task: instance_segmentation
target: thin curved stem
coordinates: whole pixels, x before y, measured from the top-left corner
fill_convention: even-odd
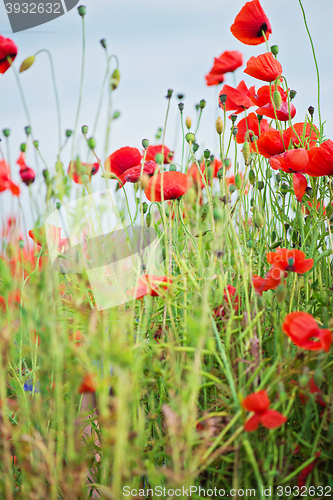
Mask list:
[[[84,17],[82,17],[82,57],[81,74],[80,85],[79,98],[76,116],[74,129],[73,133],[71,159],[73,162],[75,147],[75,141],[78,124],[81,106],[83,90],[84,71],[85,63],[85,30]]]

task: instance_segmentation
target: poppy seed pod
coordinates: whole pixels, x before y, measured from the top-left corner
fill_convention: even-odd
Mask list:
[[[192,124],[192,123],[191,119],[188,115],[185,122],[187,128],[190,129]]]
[[[204,109],[206,105],[206,101],[203,99],[201,100],[200,100],[199,104],[199,108],[202,109]]]
[[[147,149],[149,145],[149,140],[147,139],[143,139],[142,142],[142,146],[145,148],[143,149]]]
[[[235,138],[237,135],[238,131],[238,127],[233,127],[232,130],[232,134]]]
[[[35,56],[30,56],[24,60],[21,65],[20,68],[19,72],[21,73],[25,71],[30,68],[33,64],[35,60]]]
[[[181,101],[178,105],[179,110],[182,112],[184,109],[184,103],[182,102]]]
[[[177,169],[176,165],[172,164],[169,166],[169,171],[176,171]]]
[[[254,185],[255,181],[255,172],[251,169],[249,172],[249,181],[251,185]]]
[[[218,179],[222,179],[223,177],[223,173],[224,169],[222,168],[220,168],[217,173],[217,177]]]
[[[118,87],[120,79],[120,73],[118,68],[116,68],[113,72],[110,79],[110,85],[111,91],[113,91]]]
[[[10,129],[3,129],[3,134],[7,139],[10,135]]]
[[[247,242],[247,247],[249,248],[253,248],[254,244],[254,241],[251,239],[250,238]]]
[[[235,185],[238,190],[240,189],[242,184],[242,180],[240,174],[236,174],[235,177]]]
[[[84,17],[86,13],[86,6],[82,5],[78,7],[78,12],[81,17]]]
[[[274,56],[277,56],[279,52],[279,47],[277,45],[273,45],[272,47],[271,45],[271,51]]]
[[[228,169],[231,165],[231,160],[227,158],[223,161],[223,163],[226,169]]]
[[[313,106],[309,106],[308,111],[311,116],[313,116],[314,112],[314,107]]]
[[[36,139],[33,143],[33,144],[37,150],[39,147],[39,141],[37,140]]]
[[[289,94],[290,98],[290,100],[294,99],[295,95],[296,97],[297,92],[294,90],[290,90]]]
[[[66,133],[66,137],[68,138],[72,135],[73,131],[69,129],[67,129],[65,133]]]
[[[257,189],[260,190],[264,189],[264,182],[262,181],[258,181],[257,184]]]
[[[96,142],[94,138],[92,136],[87,142],[90,149],[94,149],[96,146]]]
[[[237,188],[236,187],[235,185],[231,184],[229,187],[229,192],[231,193],[235,192]]]
[[[235,114],[233,114],[230,116],[232,123],[235,123],[237,119],[237,115]]]
[[[164,162],[164,155],[161,153],[156,153],[155,158],[155,162],[158,164],[163,164]]]
[[[275,90],[273,94],[273,100],[276,110],[280,110],[281,108],[282,101],[280,92],[277,90]]]
[[[248,141],[244,142],[242,151],[245,165],[249,165],[250,151],[250,147]]]
[[[81,127],[82,134],[85,135],[88,133],[88,126],[84,125]]]
[[[259,212],[257,212],[254,219],[254,223],[257,228],[263,228],[265,223],[263,215]]]
[[[31,134],[31,130],[32,131],[30,126],[26,126],[24,130],[25,130],[26,135],[29,136]]]
[[[167,90],[167,94],[166,98],[171,99],[171,98],[173,94],[173,89],[169,89]]]
[[[186,141],[190,144],[194,142],[195,140],[195,134],[191,132],[188,132],[185,137]]]
[[[227,99],[227,95],[225,94],[220,94],[219,97],[220,102],[223,106],[225,104]]]
[[[106,39],[101,39],[100,42],[103,48],[105,49],[107,48],[107,44]]]
[[[20,147],[20,149],[22,152],[26,152],[26,143],[22,143]]]
[[[193,151],[194,153],[197,152],[200,146],[196,143],[193,143]]]
[[[184,94],[180,93],[178,95],[177,93],[177,97],[180,101],[181,100],[184,98]]]
[[[215,128],[216,126],[216,132],[220,135],[222,134],[223,130],[223,122],[221,117],[218,117],[216,121]]]
[[[204,158],[207,159],[210,157],[210,151],[211,150],[207,149],[205,150],[204,151]]]

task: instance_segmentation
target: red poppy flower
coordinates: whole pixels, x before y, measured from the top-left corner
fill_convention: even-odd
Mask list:
[[[267,85],[258,89],[257,93],[252,97],[252,101],[259,107],[256,111],[257,114],[266,116],[270,118],[275,119],[275,111],[278,120],[283,121],[289,121],[288,96],[287,92],[283,90],[282,86],[277,86],[277,90],[278,90],[281,96],[281,105],[280,110],[276,110],[273,106],[272,102],[274,89]],[[290,105],[290,116],[292,120],[296,113],[296,109],[291,102]]]
[[[0,193],[8,189],[12,192],[13,195],[18,196],[19,196],[20,192],[20,188],[14,183],[12,181],[10,177],[10,171],[9,167],[5,161],[6,160],[0,160]]]
[[[303,349],[313,351],[323,350],[328,352],[332,342],[332,332],[328,329],[320,329],[312,315],[305,312],[291,312],[285,318],[282,327],[284,332],[292,341],[295,345]]]
[[[136,148],[128,147],[124,147],[117,150],[113,153],[106,159],[104,167],[107,172],[114,173],[118,178],[127,170],[140,164],[142,157],[140,151]]]
[[[287,173],[303,172],[307,173],[307,167],[309,163],[309,158],[307,149],[302,148],[297,149],[292,149],[283,153],[279,155],[274,156],[269,159],[270,166],[275,170],[279,170],[280,169]]]
[[[57,227],[53,225],[47,225],[47,229],[49,237],[53,243],[58,244],[59,249],[67,245],[69,241],[65,238],[61,238],[61,228]],[[41,247],[45,244],[46,240],[45,226],[41,226],[43,227],[36,228],[32,230],[29,230],[28,235],[37,245]]]
[[[243,55],[238,51],[225,51],[219,58],[215,58],[213,67],[210,71],[206,76],[206,82],[208,86],[220,84],[224,81],[224,74],[228,72],[232,72],[234,71],[243,64]]]
[[[276,80],[278,76],[282,75],[282,67],[280,63],[275,58],[271,52],[267,52],[256,57],[252,56],[247,62],[246,68],[243,72],[257,79],[268,82],[272,82]]]
[[[149,275],[144,275],[139,278],[138,282],[138,286],[131,289],[126,292],[128,296],[134,299],[140,299],[147,295],[150,295],[155,297],[160,295],[162,290],[167,288],[168,284],[172,283],[172,277]]]
[[[10,57],[12,61],[14,61],[17,55],[18,50],[16,45],[15,44],[12,40],[8,38],[4,38],[4,37],[0,35],[0,74],[3,74],[9,69],[10,65],[7,58]]]
[[[276,270],[272,267],[268,272],[264,278],[257,275],[252,275],[252,283],[255,289],[255,292],[261,295],[265,291],[271,290],[275,290],[281,282],[281,274],[280,270]]]
[[[97,380],[95,375],[90,373],[87,373],[83,379],[78,389],[79,394],[80,393],[95,393],[97,389]]]
[[[295,272],[298,274],[303,274],[313,268],[313,259],[305,259],[305,255],[302,251],[295,249],[277,248],[275,252],[268,252],[266,255],[267,261],[271,264],[273,268],[278,269],[285,272]]]
[[[284,140],[287,149],[289,148],[290,142],[293,146],[297,147],[301,146],[303,141],[305,149],[316,147],[316,143],[318,138],[319,131],[315,125],[308,123],[301,122],[293,125],[293,127],[289,127],[283,132]],[[299,139],[297,138],[296,134],[298,135]]]
[[[126,171],[119,177],[120,183],[120,188],[128,182],[135,183],[139,181],[141,174],[141,169],[143,174],[147,174],[145,175],[152,176],[155,172],[159,173],[160,171],[158,166],[155,161],[149,160],[151,161],[146,161],[142,170],[142,164],[131,168]]]
[[[272,31],[270,23],[265,13],[260,4],[259,0],[252,0],[254,1],[247,2],[236,17],[234,23],[230,29],[234,36],[243,43],[249,45],[258,45],[265,42],[265,38],[269,39],[269,35]],[[265,37],[264,37],[262,33],[264,31]]]
[[[16,163],[20,166],[20,176],[23,182],[28,186],[35,181],[35,172],[31,168],[26,165],[24,154],[22,151],[19,158]]]
[[[324,176],[333,174],[333,142],[330,140],[325,141],[318,147],[310,149],[308,153],[309,157],[309,163],[307,167],[306,173],[311,176],[316,177]]]
[[[321,454],[321,450],[317,452],[315,456],[316,456],[315,460],[304,468],[300,473],[298,477],[298,487],[301,488],[306,486],[307,479],[310,473],[312,472],[315,467],[318,460],[318,458]]]
[[[313,394],[315,394],[315,401],[323,407],[325,408],[328,406],[325,402],[322,397],[322,393],[321,389],[317,386],[313,377],[311,377],[307,388],[303,389],[300,390],[299,394],[299,398],[304,407],[309,400],[309,398],[308,393]],[[291,381],[295,384],[298,385],[296,381]]]
[[[156,161],[156,154],[162,154],[162,145],[155,145],[157,146],[149,145],[146,151],[146,161]],[[173,152],[170,151],[169,148],[164,145],[163,150],[163,154],[164,158],[163,159],[163,163],[171,163],[173,158]]]
[[[254,105],[251,98],[255,93],[255,86],[248,88],[243,79],[236,88],[234,88],[228,85],[224,85],[219,95],[225,94],[227,97],[225,105],[225,109],[228,111],[233,111],[238,114],[249,108]],[[219,101],[219,105],[221,108],[221,104]]]
[[[220,318],[225,317],[226,311],[225,309],[226,305],[230,305],[231,304],[236,313],[238,312],[240,303],[239,297],[236,293],[236,289],[235,287],[231,285],[227,285],[226,290],[225,288],[223,298],[224,300],[224,304],[222,304],[216,308],[215,307],[214,313],[215,317]]]
[[[257,152],[258,148],[258,153],[266,158],[269,158],[273,156],[278,155],[284,152],[286,144],[282,139],[281,132],[273,128],[269,128],[254,142],[250,146],[251,152]]]
[[[8,292],[6,297],[1,295],[0,296],[0,307],[4,309],[4,310],[7,309],[7,303],[9,307],[13,305],[19,305],[21,301],[21,293],[19,289],[17,290],[12,290]]]
[[[278,412],[274,410],[269,410],[270,402],[266,390],[261,390],[251,394],[245,398],[242,403],[242,406],[249,411],[255,414],[247,421],[245,425],[245,431],[250,432],[257,430],[260,423],[266,428],[273,429],[278,427],[284,424],[288,420],[285,416]]]
[[[187,190],[188,186],[188,179],[186,175],[182,173],[175,171],[171,171],[158,174],[153,176],[149,179],[148,184],[145,190],[145,194],[149,201],[155,201],[159,202],[162,201],[162,178],[163,180],[163,196],[164,200],[176,199],[185,194]]]
[[[260,123],[260,134],[259,133],[259,122],[256,114],[252,112],[249,115],[238,122],[238,132],[236,136],[236,142],[240,144],[244,143],[246,139],[250,142],[252,141],[254,134],[257,138],[269,130],[269,125],[268,120],[262,119]]]
[[[298,172],[297,172],[293,174],[293,183],[294,191],[296,198],[299,202],[301,202],[304,194],[307,187],[307,181],[304,175]]]
[[[69,165],[68,170],[68,174],[71,179],[73,179],[76,184],[83,184],[82,179],[82,175],[88,175],[89,179],[89,181],[91,181],[91,177],[97,173],[99,169],[99,163],[88,164],[75,161],[71,161]]]

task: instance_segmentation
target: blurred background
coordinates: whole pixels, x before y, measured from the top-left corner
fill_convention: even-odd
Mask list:
[[[120,111],[120,117],[112,124],[109,154],[123,146],[141,147],[142,138],[148,138],[154,145],[157,128],[163,127],[167,105],[166,95],[168,87],[174,90],[165,141],[166,146],[175,150],[175,162],[181,162],[181,138],[177,93],[184,94],[184,118],[190,116],[195,127],[197,119],[196,105],[202,98],[207,101],[197,138],[200,147],[198,154],[207,148],[217,155],[217,135],[215,131],[215,121],[219,111],[217,103],[218,88],[206,86],[204,75],[211,69],[214,59],[226,50],[240,50],[243,54],[245,63],[249,57],[266,51],[265,45],[253,47],[244,45],[234,38],[229,29],[235,17],[244,4],[244,0],[170,0],[166,1],[144,0],[85,0],[86,52],[83,99],[79,122],[79,127],[86,123],[92,131],[105,70],[105,53],[99,42],[102,37],[106,39],[109,52],[118,55],[121,78],[119,86],[113,93],[113,111]],[[81,21],[76,8],[60,18],[39,27],[13,34],[6,13],[4,4],[0,1],[0,34],[13,39],[19,50],[15,63],[17,69],[24,59],[43,48],[49,49],[53,55],[61,106],[63,137],[67,128],[73,129],[79,94],[82,46]],[[317,125],[317,80],[310,44],[303,21],[302,11],[297,0],[260,1],[271,23],[273,32],[268,45],[278,44],[279,58],[290,88],[298,92],[293,102],[297,110],[295,121],[303,121],[310,104],[315,108],[315,121]],[[33,66],[20,77],[30,112],[34,136],[40,143],[40,150],[50,170],[54,170],[58,141],[57,117],[49,63],[46,54],[42,53],[37,57]],[[333,4],[330,0],[303,0],[304,7],[315,47],[321,79],[321,106],[326,138],[333,138],[333,115],[331,50],[328,45],[332,28]],[[24,127],[28,124],[12,70],[8,70],[4,75],[0,75],[0,129],[11,128],[10,151],[13,180],[19,182],[17,162],[20,144],[25,141]],[[104,151],[107,98],[106,92],[96,136],[97,153],[104,162]],[[236,71],[235,76],[227,74],[224,83],[233,85],[243,79],[249,85],[259,87],[261,83],[242,73],[245,65]],[[10,202],[11,195],[2,192],[1,214],[10,212],[18,201]],[[80,132],[74,153],[81,153],[83,162],[88,151]],[[69,141],[61,158],[67,171],[72,146]],[[35,158],[31,146],[26,157],[27,165],[36,169]],[[31,189],[37,201],[43,194],[36,181]],[[102,188],[99,173],[92,181],[94,191]],[[21,203],[28,199],[26,186],[21,185]]]

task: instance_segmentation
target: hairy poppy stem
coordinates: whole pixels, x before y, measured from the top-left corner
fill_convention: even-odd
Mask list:
[[[75,142],[77,130],[79,118],[81,106],[83,90],[84,73],[85,63],[85,32],[84,15],[82,18],[82,53],[81,76],[80,83],[79,98],[78,105],[76,115],[74,129],[73,133],[72,144],[71,161],[73,161],[74,157],[75,146]]]

